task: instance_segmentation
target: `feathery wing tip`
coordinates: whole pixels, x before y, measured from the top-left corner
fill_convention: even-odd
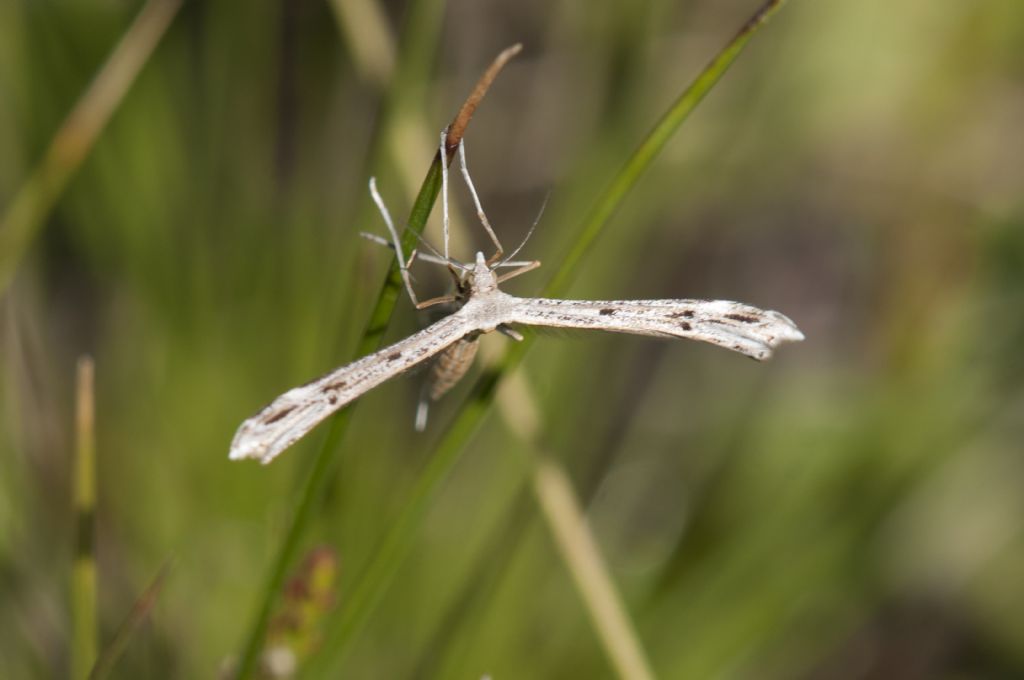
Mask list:
[[[258,443],[246,441],[241,428],[234,438],[230,447],[229,454],[229,459],[233,461],[249,459],[259,459],[263,462],[268,462],[266,447]]]

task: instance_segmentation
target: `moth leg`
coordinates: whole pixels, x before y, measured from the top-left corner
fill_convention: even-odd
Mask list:
[[[416,309],[421,310],[440,304],[456,302],[456,297],[453,295],[446,295],[429,299],[422,302],[416,303]]]
[[[368,232],[360,232],[360,236],[365,239],[393,250],[394,246],[391,242],[384,238],[375,234]]]
[[[375,178],[371,177],[369,184],[371,196],[382,216],[389,231],[396,254],[401,276],[405,285],[408,294],[413,304],[419,306],[418,300],[413,289],[408,269],[416,255],[416,249],[407,263],[402,252],[400,240],[390,214],[376,187]]]
[[[416,432],[422,432],[425,430],[428,418],[430,401],[429,393],[430,389],[428,381],[423,383],[416,411],[414,423],[414,428]]]
[[[504,324],[499,324],[496,328],[497,331],[518,342],[522,342],[524,340],[524,336],[515,329]]]
[[[533,261],[529,261],[507,273],[501,275],[497,278],[497,282],[501,283],[522,274],[537,268],[542,264],[538,259]]]
[[[439,152],[439,160],[441,164],[442,180],[442,188],[441,192],[442,200],[443,230],[443,256],[446,261],[450,261],[450,252],[449,243],[450,239],[449,218],[448,195],[448,160],[446,144],[448,131],[447,125],[440,133]]]
[[[460,140],[458,150],[459,154],[460,168],[466,184],[471,194],[477,213],[482,225],[496,248],[495,254],[487,260],[487,264],[491,265],[500,260],[504,254],[504,250],[498,238],[493,230],[483,209],[480,200],[470,176],[466,160],[464,141]]]
[[[428,248],[431,252],[423,252],[418,249],[415,249],[412,256],[407,260],[407,267],[411,267],[413,259],[421,261],[448,267],[452,267],[457,264],[446,260],[442,257],[425,241],[421,239],[421,243]],[[388,248],[394,251],[394,244],[390,241],[382,237],[372,233],[366,232],[360,232],[360,236],[370,241]],[[504,266],[511,263],[505,263]]]
[[[447,264],[445,261],[427,254],[421,254],[418,248],[414,248],[411,253],[405,264],[406,268],[409,268],[417,258],[426,261],[434,262],[442,264]],[[395,245],[386,239],[375,234],[364,232],[360,232],[360,236],[370,241],[391,249],[393,252],[395,249]]]

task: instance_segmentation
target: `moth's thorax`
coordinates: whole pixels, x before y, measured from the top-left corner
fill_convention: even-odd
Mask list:
[[[502,292],[497,285],[497,276],[488,264],[482,253],[477,253],[476,260],[470,276],[470,287],[468,298],[462,309],[472,320],[480,332],[488,333],[493,331],[503,322],[505,311],[508,305],[509,296]]]
[[[495,287],[487,291],[476,291],[463,306],[460,311],[466,318],[470,319],[477,330],[481,333],[489,333],[495,330],[500,325],[505,322],[506,311],[509,305],[510,297]]]

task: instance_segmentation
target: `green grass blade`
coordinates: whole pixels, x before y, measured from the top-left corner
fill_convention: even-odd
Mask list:
[[[405,505],[359,578],[350,593],[343,595],[343,606],[340,611],[340,619],[332,623],[322,647],[332,654],[314,658],[310,673],[311,677],[338,677],[338,665],[342,662],[351,642],[362,628],[367,618],[386,591],[396,571],[404,559],[433,496],[454,466],[471,437],[487,412],[489,401],[485,395],[493,393],[500,376],[499,371],[488,371],[477,383],[463,413],[450,427],[416,482]],[[320,664],[331,664],[327,672]]]
[[[532,333],[522,342],[512,344],[501,361],[478,380],[458,415],[442,437],[430,462],[413,489],[409,499],[365,571],[347,596],[340,621],[329,634],[324,646],[333,656],[331,673],[336,673],[349,646],[361,630],[374,606],[380,600],[412,545],[429,501],[459,459],[465,445],[488,411],[502,377],[520,363],[532,341]],[[616,176],[582,224],[578,238],[545,290],[545,295],[556,295],[568,285],[575,267],[603,230],[632,187],[679,127],[732,64],[752,36],[783,5],[783,0],[772,0],[761,7],[726,46],[704,69],[673,103]]]
[[[89,87],[76,104],[52,139],[41,161],[25,181],[0,219],[0,293],[6,290],[22,257],[69,181],[85,160],[105,126],[166,31],[181,5],[181,0],[150,0],[139,13]]]
[[[95,545],[96,467],[94,389],[94,365],[91,357],[81,356],[78,361],[76,376],[76,435],[74,465],[73,504],[75,515],[75,546],[72,569],[71,619],[72,623],[72,677],[76,680],[87,678],[96,660],[98,645],[97,577]]]
[[[246,640],[237,676],[239,680],[249,677],[255,669],[276,598],[285,580],[289,566],[296,556],[302,535],[333,475],[338,449],[350,422],[355,404],[351,404],[332,418],[328,434],[314,461],[303,487],[282,544],[275,558],[269,579],[263,590],[260,605]],[[446,145],[446,157],[442,159],[440,152],[436,154],[413,205],[402,238],[402,250],[407,253],[416,247],[441,187],[442,177],[442,162],[450,163],[456,148],[476,108],[497,75],[508,61],[522,49],[516,45],[503,51],[489,67],[461,107],[449,129]],[[356,352],[357,357],[369,354],[380,346],[403,286],[398,261],[396,257],[392,262]]]
[[[704,69],[673,103],[622,168],[585,218],[578,237],[545,289],[544,294],[552,297],[564,294],[580,261],[593,244],[632,188],[679,128],[732,64],[754,34],[783,4],[784,0],[770,0],[759,9],[726,46]]]
[[[89,676],[89,680],[100,680],[109,677],[114,667],[123,654],[132,638],[145,621],[156,604],[174,563],[169,560],[161,568],[150,584],[135,602],[127,617],[114,634],[109,644],[102,650]]]
[[[247,636],[237,676],[240,680],[251,676],[256,666],[275,601],[287,575],[289,566],[297,554],[304,530],[313,518],[328,480],[332,478],[340,444],[350,423],[356,404],[351,404],[332,418],[328,434],[317,454],[302,489],[283,541],[275,557],[269,578],[263,589],[259,608]],[[357,350],[357,356],[369,354],[380,345],[402,289],[402,283],[398,262],[394,259],[385,279]],[[408,252],[415,247],[440,188],[441,179],[440,160],[438,155],[432,164],[412,209],[402,241],[403,249]]]

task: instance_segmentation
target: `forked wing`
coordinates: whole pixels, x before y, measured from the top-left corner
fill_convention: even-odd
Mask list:
[[[242,423],[232,441],[229,457],[233,460],[252,458],[268,463],[328,416],[374,387],[433,356],[475,329],[472,321],[459,311],[403,340],[344,366],[318,379],[284,393],[255,415]]]
[[[781,313],[730,301],[684,300],[600,301],[557,300],[540,298],[522,298],[508,308],[509,321],[530,325],[600,330],[666,337],[679,337],[707,342],[739,352],[758,360],[764,360],[770,357],[774,348],[784,342],[804,340],[804,336],[793,322]]]

